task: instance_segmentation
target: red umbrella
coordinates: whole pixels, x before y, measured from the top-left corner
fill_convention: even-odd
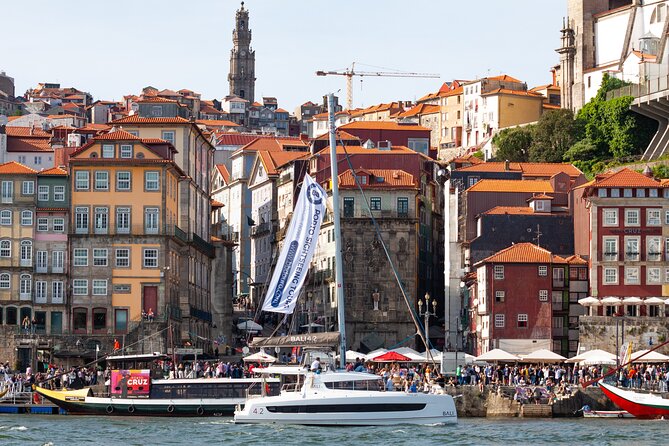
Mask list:
[[[401,354],[394,351],[390,351],[371,360],[377,362],[412,362],[411,358]]]

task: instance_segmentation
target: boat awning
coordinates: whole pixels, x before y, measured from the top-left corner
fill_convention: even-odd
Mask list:
[[[310,347],[335,347],[339,342],[339,332],[329,332],[325,333],[317,333],[292,335],[273,337],[257,337],[252,340],[250,344],[251,347],[293,347],[297,346]]]

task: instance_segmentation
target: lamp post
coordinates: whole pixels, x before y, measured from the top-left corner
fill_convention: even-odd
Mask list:
[[[419,312],[419,316],[423,316],[425,321],[424,324],[426,334],[425,338],[426,346],[426,351],[430,350],[429,327],[429,321],[430,317],[436,315],[437,305],[437,301],[434,299],[432,299],[432,306],[434,310],[430,311],[430,302],[431,298],[428,292],[426,292],[424,297],[425,301],[419,299],[418,302]],[[425,311],[423,311],[423,305],[425,305]]]

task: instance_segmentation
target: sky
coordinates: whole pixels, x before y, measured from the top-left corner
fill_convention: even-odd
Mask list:
[[[321,102],[323,95],[335,91],[340,97],[340,103],[345,104],[346,90],[345,78],[340,76],[316,77],[315,70],[344,70],[355,60],[357,70],[374,71],[394,70],[440,74],[440,79],[366,77],[353,79],[354,107],[370,106],[382,102],[417,99],[427,93],[436,91],[444,81],[508,74],[526,82],[530,88],[551,82],[550,68],[558,63],[559,31],[566,12],[566,0],[329,0],[246,0],[245,7],[249,10],[252,46],[256,53],[256,99],[266,96],[277,97],[280,106],[290,111],[306,101]],[[9,3],[3,7],[2,27],[5,38],[0,49],[0,69],[14,78],[18,95],[42,82],[52,82],[90,92],[95,99],[120,100],[124,94],[138,94],[147,85],[175,90],[185,88],[201,93],[203,99],[222,98],[230,92],[227,79],[235,13],[241,3],[229,0],[22,0]]]

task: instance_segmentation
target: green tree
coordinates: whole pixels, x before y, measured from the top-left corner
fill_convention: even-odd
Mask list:
[[[493,137],[492,143],[497,147],[495,154],[495,158],[501,161],[508,160],[514,162],[527,162],[529,159],[529,149],[532,143],[532,130],[530,125],[525,127],[519,127],[503,129]]]
[[[571,110],[563,109],[549,111],[543,114],[534,128],[532,143],[529,149],[529,160],[535,162],[561,162],[565,153],[581,138],[580,124],[574,120],[574,116]]]

